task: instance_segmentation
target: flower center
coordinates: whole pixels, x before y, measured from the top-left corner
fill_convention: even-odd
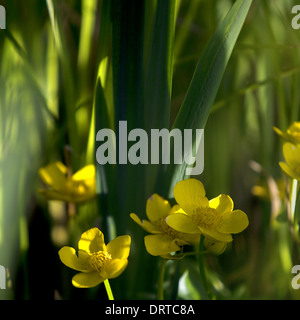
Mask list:
[[[216,209],[206,207],[204,208],[200,208],[196,209],[196,211],[192,216],[192,218],[197,225],[206,229],[216,229],[220,226],[222,219],[222,218]]]
[[[160,218],[157,222],[157,224],[163,233],[167,234],[174,238],[176,238],[177,234],[177,233],[174,229],[167,225],[166,220],[165,222],[165,218]]]
[[[101,272],[103,268],[105,263],[109,263],[112,259],[111,255],[106,251],[98,251],[98,252],[90,254],[89,261],[91,268],[98,272]]]

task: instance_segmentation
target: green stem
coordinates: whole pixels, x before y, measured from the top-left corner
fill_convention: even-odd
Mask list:
[[[157,296],[158,300],[164,300],[164,294],[163,289],[164,279],[166,264],[167,260],[165,259],[161,259],[160,270],[159,270],[158,287],[158,291]]]
[[[293,179],[292,184],[290,195],[290,219],[292,235],[298,246],[299,248],[300,246],[299,227],[299,221],[298,216],[296,213],[296,203],[298,192],[298,181],[295,179]]]
[[[183,254],[183,257],[189,256],[200,255],[206,254],[208,252],[205,250],[201,251],[199,251],[187,252]]]
[[[203,287],[206,293],[208,298],[211,298],[211,296],[208,289],[208,284],[206,276],[205,268],[204,263],[204,256],[203,254],[199,254],[198,257],[199,270],[200,272],[201,278],[203,285]],[[199,252],[204,252],[204,237],[205,236],[201,235],[199,248]]]
[[[292,186],[292,190],[290,199],[291,207],[291,214],[292,222],[294,223],[296,219],[295,214],[296,203],[297,195],[297,189],[298,181],[295,179],[293,179]]]
[[[105,287],[108,297],[109,300],[114,300],[114,298],[109,282],[107,278],[104,282]]]

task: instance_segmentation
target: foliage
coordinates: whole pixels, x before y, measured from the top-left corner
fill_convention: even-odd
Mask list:
[[[128,266],[121,276],[110,282],[116,299],[152,299],[157,297],[157,280],[160,276],[160,258],[149,255],[143,246],[145,233],[128,215],[133,212],[145,219],[147,199],[156,192],[174,205],[173,189],[177,182],[185,178],[186,165],[99,165],[94,158],[100,142],[95,140],[96,132],[105,127],[118,131],[119,120],[127,120],[128,129],[141,128],[149,133],[152,128],[205,129],[205,160],[204,171],[199,178],[203,183],[209,200],[220,194],[229,194],[236,206],[248,215],[249,228],[237,235],[222,255],[202,255],[203,260],[188,254],[184,260],[168,260],[165,265],[165,298],[202,299],[213,297],[217,299],[282,299],[299,298],[299,293],[291,287],[291,267],[299,262],[299,245],[291,231],[288,204],[277,195],[275,179],[285,177],[278,163],[282,159],[282,142],[272,128],[276,126],[284,131],[294,121],[298,121],[300,100],[299,87],[300,76],[298,34],[291,26],[292,0],[269,1],[265,0],[164,0],[126,0],[32,0],[28,1],[0,0],[0,4],[6,8],[6,29],[0,31],[0,264],[9,269],[8,289],[0,291],[0,297],[7,299],[96,299],[105,294],[103,286],[87,289],[72,288],[70,280],[74,274],[59,261],[58,250],[64,246],[75,247],[82,233],[95,226],[100,227],[108,243],[120,235],[130,235],[132,240]],[[38,191],[42,186],[38,170],[59,160],[72,173],[92,164],[96,166],[96,198],[82,203],[48,201]],[[267,184],[270,198],[257,198],[251,191],[254,185]],[[199,263],[204,265],[209,291],[199,272]],[[299,215],[297,203],[293,214]]]

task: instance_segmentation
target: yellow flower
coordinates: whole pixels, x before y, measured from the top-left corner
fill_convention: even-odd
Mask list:
[[[202,234],[211,239],[223,242],[228,242],[232,241],[232,235],[243,231],[249,224],[247,215],[241,210],[233,210],[233,200],[227,195],[222,194],[215,198],[209,201],[206,197],[204,188],[202,183],[195,179],[187,179],[177,183],[174,188],[174,196],[181,209],[166,218],[166,223],[177,231],[193,234]]]
[[[286,163],[282,162],[278,162],[282,170],[289,176],[294,179],[296,179],[300,181],[300,145],[295,146],[294,144],[288,142],[283,145],[283,153]]]
[[[291,124],[285,132],[283,132],[279,129],[275,127],[273,127],[274,131],[285,140],[295,144],[300,144],[300,122],[295,122]]]
[[[67,266],[73,269],[82,272],[75,275],[72,279],[72,284],[78,288],[88,288],[96,286],[105,280],[118,277],[125,269],[128,263],[127,257],[128,258],[130,250],[131,238],[127,235],[117,237],[106,245],[105,245],[103,233],[97,228],[92,228],[82,234],[78,244],[78,256],[74,248],[66,246],[60,249],[59,256],[62,262]]]
[[[39,174],[42,180],[48,187],[47,189],[40,189],[39,192],[45,195],[48,199],[55,200],[60,200],[68,202],[76,203],[88,200],[94,197],[96,193],[95,184],[95,165],[90,165],[86,166],[74,174],[70,177],[67,176],[68,170],[66,166],[60,162],[56,162],[48,165],[49,166],[44,167],[39,170]]]
[[[173,229],[166,224],[166,220],[167,216],[171,215],[180,208],[177,204],[171,208],[169,202],[157,194],[153,194],[147,201],[146,208],[146,215],[150,221],[146,220],[141,221],[137,215],[133,213],[129,214],[131,218],[146,231],[153,234],[145,236],[144,240],[146,249],[148,253],[154,256],[160,256],[170,258],[169,254],[180,250],[182,245],[197,243],[200,239],[199,235],[194,235],[184,234]]]
[[[268,200],[268,202],[271,198],[271,192],[269,184],[264,180],[262,181],[260,181],[258,185],[253,186],[251,190],[253,195],[260,198],[264,200]],[[278,195],[279,199],[284,200],[286,197],[286,181],[283,179],[276,179],[276,184],[278,191],[279,194]]]

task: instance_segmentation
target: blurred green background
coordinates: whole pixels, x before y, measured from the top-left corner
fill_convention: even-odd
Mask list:
[[[132,254],[127,269],[122,276],[111,283],[116,299],[152,299],[156,297],[156,286],[158,258],[152,257],[145,251],[143,241],[144,232],[128,218],[132,211],[145,218],[146,198],[157,191],[151,178],[154,168],[145,173],[142,168],[108,169],[106,173],[111,192],[107,194],[102,184],[101,167],[97,171],[99,196],[92,202],[81,205],[73,215],[67,204],[44,200],[36,191],[41,184],[38,173],[40,167],[56,160],[71,161],[74,172],[94,160],[95,129],[107,126],[115,127],[114,119],[128,119],[129,127],[154,128],[174,121],[185,96],[198,61],[205,47],[235,1],[227,0],[173,0],[175,28],[166,23],[167,29],[155,24],[155,8],[160,5],[155,0],[135,1],[103,0],[63,0],[59,1],[23,0],[0,1],[6,9],[6,29],[0,31],[0,264],[7,268],[8,281],[6,290],[0,290],[0,299],[97,299],[105,295],[104,286],[86,290],[74,289],[71,284],[72,271],[67,269],[59,260],[57,252],[64,245],[71,245],[76,248],[79,235],[95,224],[103,228],[107,242],[116,235],[131,234],[133,238]],[[210,199],[221,193],[229,194],[237,207],[247,213],[251,225],[235,239],[222,256],[206,256],[208,277],[218,299],[298,299],[300,293],[291,287],[291,266],[300,263],[299,250],[289,231],[285,200],[277,199],[278,206],[268,198],[257,197],[253,193],[253,185],[266,184],[267,178],[284,179],[277,162],[282,159],[282,142],[272,129],[273,125],[285,130],[291,122],[299,120],[300,100],[300,31],[291,27],[291,9],[298,1],[286,0],[253,0],[252,4],[230,59],[205,127],[205,158],[204,171],[199,178],[203,183]],[[167,263],[166,298],[195,299],[204,298],[194,259]],[[148,90],[147,84],[138,83],[147,60],[158,68],[172,66],[171,81],[172,85],[170,113],[152,108],[155,103],[164,104],[168,97],[158,91],[159,102],[149,100],[144,104],[139,92]],[[160,61],[158,53],[150,48],[152,33],[161,31],[169,42],[164,49],[171,52],[172,61]],[[127,23],[126,17],[134,20],[134,24]],[[122,79],[123,62],[126,73]],[[122,96],[123,89],[131,94]],[[174,43],[169,35],[174,31]],[[99,74],[103,89],[99,89]],[[128,108],[121,107],[124,99]]]

